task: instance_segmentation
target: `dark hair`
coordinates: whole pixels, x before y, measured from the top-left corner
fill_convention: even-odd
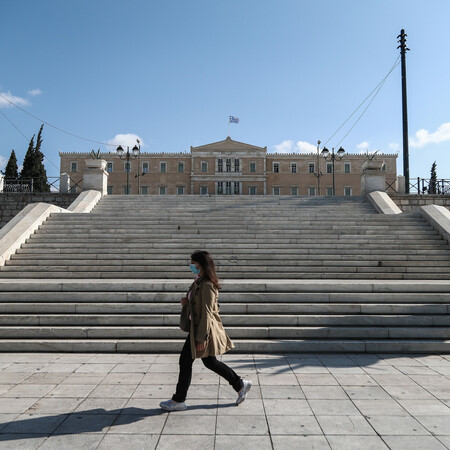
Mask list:
[[[191,260],[198,263],[202,267],[203,271],[203,278],[210,281],[219,291],[221,288],[218,277],[216,273],[215,266],[214,262],[210,254],[206,251],[201,251],[199,250],[194,252],[191,256]]]

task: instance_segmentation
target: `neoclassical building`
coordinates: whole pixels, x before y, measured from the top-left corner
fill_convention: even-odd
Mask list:
[[[130,160],[129,164],[115,153],[103,153],[101,157],[107,161],[108,181],[108,194],[126,194],[128,177],[128,193],[133,194],[186,195],[184,194],[208,195],[333,195],[333,162],[315,153],[308,154],[292,153],[268,153],[266,148],[235,141],[228,136],[225,140],[197,147],[191,147],[189,152],[175,153],[140,153],[137,158]],[[360,195],[362,166],[367,160],[366,155],[345,153],[342,159],[334,161],[335,195]],[[82,179],[82,174],[86,167],[85,161],[90,157],[88,153],[72,153],[60,152],[61,163],[60,172],[68,174],[75,185]],[[376,159],[382,161],[388,184],[394,184],[396,177],[396,154],[377,154]],[[75,186],[72,191],[79,190],[79,186]]]

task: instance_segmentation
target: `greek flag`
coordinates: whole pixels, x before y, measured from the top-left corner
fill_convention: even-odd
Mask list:
[[[238,124],[239,122],[239,118],[235,117],[230,115],[229,118],[229,123],[234,123]]]

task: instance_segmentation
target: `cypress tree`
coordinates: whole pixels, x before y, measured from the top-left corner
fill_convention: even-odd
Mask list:
[[[50,187],[48,183],[47,176],[43,161],[44,155],[40,149],[43,141],[42,138],[42,132],[44,124],[42,124],[39,130],[36,141],[36,146],[34,149],[34,162],[33,167],[34,189],[37,192],[50,192]]]
[[[428,189],[428,193],[431,194],[436,194],[437,192],[437,181],[436,164],[436,160],[432,165],[431,170],[431,174]]]
[[[32,178],[32,170],[34,162],[34,156],[33,152],[34,146],[34,139],[35,135],[33,135],[31,139],[26,153],[24,159],[23,163],[23,167],[21,171],[20,175],[21,179]]]
[[[11,152],[10,157],[6,166],[4,173],[5,178],[8,179],[17,179],[18,177],[18,171],[17,160],[14,149]]]

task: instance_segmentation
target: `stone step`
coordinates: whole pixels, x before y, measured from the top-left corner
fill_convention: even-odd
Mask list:
[[[221,298],[220,307],[221,315],[238,314],[272,314],[276,315],[299,314],[325,314],[329,315],[336,314],[340,315],[347,314],[389,315],[394,314],[414,315],[419,314],[446,314],[450,312],[450,298],[446,298],[446,303],[440,304],[417,304],[405,303],[401,304],[389,303],[374,304],[362,303],[245,303],[232,303],[224,302]],[[4,302],[0,297],[0,314],[116,314],[179,314],[181,308],[179,302],[152,303],[144,302],[135,303],[106,302],[102,303],[84,300],[76,303],[71,303],[66,299],[60,302],[55,299],[54,303],[42,302],[36,303],[36,299],[32,297],[29,301],[21,302]]]
[[[350,258],[358,255],[376,257],[380,255],[390,256],[408,260],[409,258],[426,259],[434,255],[445,259],[450,257],[450,249],[443,247],[426,246],[426,248],[403,248],[400,255],[398,249],[392,247],[379,249],[358,246],[354,247],[344,246],[343,248],[336,246],[331,247],[324,245],[319,248],[311,246],[294,247],[283,248],[281,252],[271,251],[271,248],[258,248],[257,254],[254,247],[227,248],[227,247],[215,248],[214,253],[215,258],[220,258],[223,254],[228,259],[234,259],[242,255],[256,259],[260,257],[266,257],[270,255],[272,260],[296,258],[301,255],[316,256],[327,255],[335,257]],[[69,254],[71,259],[83,259],[88,255],[92,258],[105,255],[119,254],[126,255],[128,259],[134,258],[139,259],[144,255],[157,258],[162,256],[161,248],[142,246],[138,247],[131,245],[117,244],[113,247],[105,244],[101,246],[95,245],[88,247],[73,246],[69,248],[62,248],[58,246],[48,246],[51,244],[38,244],[30,243],[22,248],[18,249],[16,254],[11,258],[28,258],[52,257],[61,256],[64,260]],[[180,258],[188,259],[194,248],[166,248],[164,256],[171,259]]]
[[[227,332],[232,339],[376,339],[406,339],[410,338],[431,339],[450,339],[450,329],[446,327],[424,327],[420,328],[402,327],[280,327],[273,326],[268,327],[227,327]],[[38,327],[28,326],[22,327],[8,326],[10,327],[0,326],[0,342],[4,339],[182,339],[187,335],[177,327],[144,327],[140,326],[132,327],[101,327],[93,326],[88,328],[73,326],[49,327]]]
[[[427,292],[335,292],[258,292],[259,288],[255,288],[254,292],[227,292],[221,291],[219,299],[222,308],[228,308],[228,304],[234,304],[236,308],[246,307],[246,311],[257,312],[260,307],[262,312],[270,308],[287,308],[293,312],[311,309],[318,308],[332,309],[337,305],[350,304],[350,309],[368,313],[380,306],[380,311],[385,308],[403,310],[403,308],[426,309],[428,305],[436,304],[440,312],[450,301],[450,293],[446,292],[439,293]],[[24,291],[0,292],[0,310],[8,305],[17,305],[17,308],[39,308],[39,304],[52,304],[55,308],[64,307],[64,303],[77,304],[79,308],[91,308],[90,303],[99,303],[105,307],[116,308],[126,308],[128,303],[137,308],[140,303],[144,303],[144,308],[153,308],[152,304],[159,304],[165,312],[175,304],[179,310],[179,300],[185,293],[184,289],[174,292],[144,292],[126,291],[122,292],[118,291],[63,291]],[[117,302],[121,306],[114,306]]]
[[[411,271],[401,272],[405,268],[399,268],[398,271],[391,270],[379,271],[375,271],[364,268],[358,269],[357,267],[353,272],[282,272],[282,277],[287,280],[344,280],[413,280],[434,280],[439,279],[446,280],[450,280],[450,274],[442,271],[436,274],[436,270],[431,268],[426,271]],[[149,272],[136,271],[132,272],[114,271],[105,272],[59,271],[61,267],[55,267],[55,271],[47,271],[43,270],[35,271],[21,271],[15,272],[8,269],[15,266],[6,266],[0,272],[0,278],[7,279],[39,279],[51,276],[52,279],[117,279],[129,280],[134,279],[145,279],[149,278]],[[249,273],[247,272],[232,272],[229,278],[237,279],[262,280],[273,280],[280,279],[280,273],[274,272]],[[184,279],[187,271],[179,272],[164,273],[154,272],[153,275],[155,279]],[[223,274],[218,275],[223,278]]]
[[[266,272],[270,271],[297,270],[309,269],[313,267],[324,267],[326,271],[334,267],[371,267],[396,268],[396,271],[399,267],[408,268],[429,267],[429,260],[392,260],[381,258],[376,259],[363,257],[350,259],[328,259],[324,258],[309,258],[305,260],[284,260],[282,267],[274,268],[270,266],[271,258],[244,260],[246,259],[223,260],[216,258],[215,265],[218,272],[227,272],[239,270]],[[186,258],[179,260],[131,259],[109,258],[105,256],[101,259],[20,259],[5,261],[9,271],[9,266],[34,268],[41,267],[66,267],[70,270],[78,270],[81,265],[86,270],[104,270],[108,265],[108,270],[115,270],[119,268],[127,268],[131,266],[151,272],[156,271],[181,271],[187,268]],[[441,259],[434,263],[434,270],[440,270],[445,267],[450,267],[450,260]]]
[[[248,314],[238,315],[229,314],[221,316],[225,327],[240,326],[246,327],[263,326],[363,326],[371,327],[376,326],[432,326],[445,327],[450,325],[450,316],[445,315],[369,315],[365,314],[345,315],[338,314],[328,315],[287,314],[283,315],[265,314],[267,315]],[[77,325],[82,326],[112,326],[116,325],[129,326],[179,326],[179,313],[175,314],[87,314],[75,313],[77,314],[40,314],[36,315],[18,314],[7,314],[0,316],[0,326],[26,326],[30,325],[51,326]]]
[[[186,253],[180,254],[163,254],[156,252],[150,255],[146,253],[130,254],[123,252],[118,253],[112,250],[110,253],[92,253],[84,252],[60,253],[50,252],[46,254],[39,252],[32,252],[23,251],[11,256],[11,261],[22,260],[31,261],[35,260],[44,261],[58,261],[71,260],[91,261],[102,260],[114,260],[118,259],[124,262],[124,264],[133,264],[137,261],[146,261],[153,264],[171,264],[174,262],[185,264],[187,260]],[[304,251],[300,254],[307,255],[308,261],[320,260],[333,261],[360,261],[363,259],[368,261],[379,260],[394,262],[397,264],[407,261],[420,263],[424,258],[418,258],[417,254],[410,253],[399,255],[396,251],[389,254],[379,253],[367,253],[362,250],[356,251],[351,254],[333,254],[329,252],[315,252],[315,254],[309,254]],[[295,261],[299,259],[300,253],[292,254],[281,254],[275,255],[271,253],[245,254],[245,256],[239,257],[228,254],[223,256],[215,253],[215,265],[227,263],[233,264],[251,261],[254,265],[260,261]],[[437,253],[431,252],[427,254],[426,261],[441,261],[449,264],[450,252],[444,253]]]
[[[349,340],[341,339],[332,340],[308,339],[309,340],[268,339],[258,340],[237,339],[233,341],[235,348],[231,353],[379,353],[435,353],[442,354],[450,352],[450,341],[441,339],[436,340],[398,339]],[[1,339],[0,344],[0,352],[75,352],[84,353],[88,352],[105,353],[179,353],[184,343],[184,339],[174,339],[170,340],[160,339],[75,339]]]
[[[73,228],[61,227],[58,228],[45,226],[34,233],[40,235],[71,236],[81,234],[88,237],[95,236],[101,236],[105,233],[118,234],[125,234],[129,236],[156,236],[160,238],[175,236],[194,236],[198,234],[211,234],[213,237],[219,229],[222,236],[227,236],[234,237],[236,232],[243,236],[258,236],[265,233],[268,233],[286,236],[298,236],[299,234],[318,235],[325,235],[334,231],[339,231],[339,235],[354,234],[368,234],[383,235],[386,233],[393,235],[402,235],[406,232],[413,235],[435,235],[439,233],[429,227],[425,227],[419,228],[418,226],[404,227],[390,227],[386,226],[374,227],[370,226],[364,227],[346,227],[344,231],[337,228],[320,228],[318,227],[285,229],[280,227],[275,228],[249,226],[245,227],[239,226],[228,227],[224,229],[216,224],[216,231],[210,227],[190,227],[173,225],[169,228],[166,226],[157,228],[153,226],[149,229],[139,229],[123,227],[122,228],[100,227]]]
[[[450,281],[446,280],[419,281],[377,280],[289,280],[285,279],[265,280],[251,280],[229,279],[222,282],[222,288],[220,295],[229,294],[238,295],[242,293],[253,294],[257,293],[298,294],[304,293],[313,294],[364,294],[368,293],[381,294],[441,294],[450,293]],[[192,282],[192,277],[184,277],[184,279],[171,279],[135,280],[131,279],[124,281],[113,278],[103,280],[93,279],[74,280],[70,279],[55,280],[51,278],[45,279],[23,279],[19,281],[0,280],[0,292],[50,292],[97,293],[101,292],[118,293],[170,293],[177,292],[186,293]]]

